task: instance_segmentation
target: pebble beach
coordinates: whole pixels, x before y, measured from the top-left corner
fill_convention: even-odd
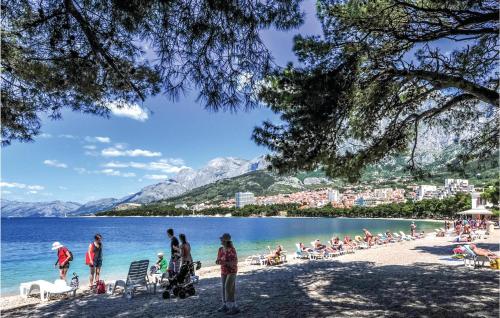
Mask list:
[[[326,260],[294,260],[290,251],[286,264],[274,266],[247,265],[240,260],[237,284],[237,302],[242,312],[236,316],[249,317],[412,317],[434,316],[453,317],[499,317],[499,271],[485,267],[476,269],[464,266],[463,261],[450,258],[454,245],[449,237],[436,237],[431,235],[421,239],[388,244]],[[196,295],[185,299],[163,299],[160,290],[155,294],[139,293],[130,301],[120,294],[112,295],[96,295],[84,290],[79,291],[76,297],[53,300],[42,304],[37,296],[24,299],[18,296],[1,297],[2,317],[221,317],[225,315],[216,311],[220,304],[219,268],[215,266],[205,266],[196,273],[201,276]],[[478,246],[499,252],[500,230],[496,230],[490,235],[475,242]]]

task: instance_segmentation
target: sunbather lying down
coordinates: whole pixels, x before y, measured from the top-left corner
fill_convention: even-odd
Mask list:
[[[469,244],[469,245],[474,253],[477,255],[482,256],[486,256],[492,258],[499,258],[499,256],[490,250],[486,249],[479,248],[474,244]]]
[[[314,249],[305,247],[305,245],[301,242],[300,241],[299,246],[301,251],[306,252],[312,252],[313,250]]]

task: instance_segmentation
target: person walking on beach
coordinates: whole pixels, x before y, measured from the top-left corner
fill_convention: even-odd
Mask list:
[[[225,233],[220,237],[221,245],[223,245],[219,248],[217,257],[216,264],[221,266],[222,299],[223,305],[217,310],[229,314],[236,314],[240,311],[237,306],[235,300],[235,290],[237,270],[237,254],[232,242],[231,237],[229,233]]]
[[[185,234],[181,234],[179,235],[180,245],[180,262],[181,266],[184,265],[188,265],[192,263],[193,261],[191,254],[191,247],[189,243],[186,238]]]
[[[170,228],[167,231],[167,236],[170,238],[171,255],[169,263],[168,268],[169,277],[173,277],[178,271],[179,270],[180,256],[180,252],[179,243],[178,239],[174,236],[174,230]]]
[[[90,269],[89,284],[89,288],[92,288],[99,281],[103,258],[103,254],[102,237],[99,233],[94,236],[94,241],[90,244],[88,250],[86,254],[86,265],[88,265]]]
[[[72,256],[69,250],[59,242],[54,242],[52,245],[52,250],[57,250],[57,254],[58,258],[55,264],[55,266],[59,266],[59,276],[61,280],[66,280],[66,278],[67,272],[70,266],[70,261],[72,260]]]
[[[415,237],[416,233],[416,228],[417,228],[414,222],[412,222],[410,226],[410,235],[413,237]]]

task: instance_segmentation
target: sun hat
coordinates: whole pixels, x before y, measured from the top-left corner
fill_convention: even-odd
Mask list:
[[[60,248],[64,246],[59,242],[58,243],[57,241],[53,243],[52,246],[52,250],[55,250]]]
[[[164,256],[164,253],[162,252],[160,252],[156,255],[159,257],[160,256]]]
[[[226,241],[231,241],[231,235],[228,233],[224,233],[220,238],[221,240]]]

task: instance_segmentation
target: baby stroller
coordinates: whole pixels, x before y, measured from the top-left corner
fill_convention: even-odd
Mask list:
[[[170,291],[172,291],[173,296],[183,299],[189,296],[193,296],[195,292],[194,284],[198,283],[199,277],[195,275],[195,270],[199,270],[201,267],[201,262],[197,261],[189,264],[185,264],[181,266],[179,272],[172,278],[168,278],[168,282],[162,283],[162,286],[166,289],[163,293],[163,299],[170,299]]]

